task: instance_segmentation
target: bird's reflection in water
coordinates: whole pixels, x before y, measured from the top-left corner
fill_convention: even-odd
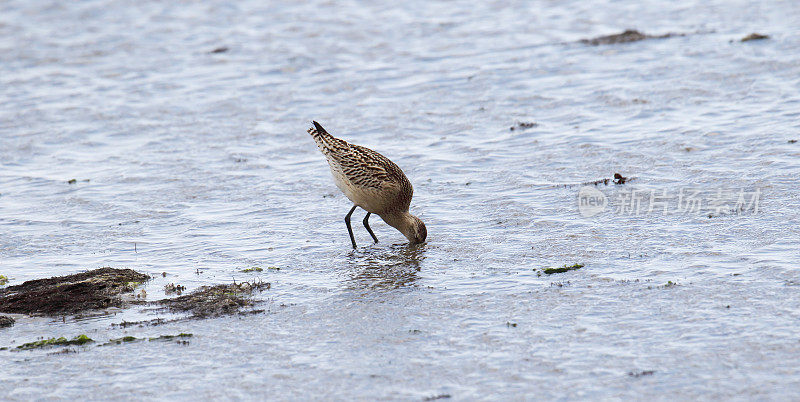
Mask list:
[[[419,278],[420,264],[425,257],[425,244],[419,244],[415,245],[403,244],[378,249],[374,248],[361,252],[355,252],[350,257],[351,267],[347,275],[348,288],[355,289],[396,289],[414,286],[415,281]]]

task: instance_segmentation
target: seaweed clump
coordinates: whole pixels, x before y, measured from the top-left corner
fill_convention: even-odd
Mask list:
[[[88,310],[116,307],[123,307],[124,303],[121,294],[131,292],[151,277],[129,269],[118,269],[106,267],[72,275],[27,281],[21,284],[0,289],[0,312],[27,314],[57,315],[72,314]]]
[[[579,269],[585,266],[583,265],[585,264],[575,264],[570,266],[564,265],[563,267],[551,268],[546,268],[542,269],[542,272],[547,275],[555,274],[558,273],[562,273]]]
[[[745,42],[757,40],[763,40],[771,38],[767,35],[756,33],[751,33],[741,39],[741,42]]]
[[[162,300],[157,302],[169,310],[175,312],[190,312],[194,318],[204,318],[236,313],[239,309],[253,305],[254,303],[250,296],[256,290],[270,289],[271,283],[258,281],[260,282],[247,282],[201,287],[189,294],[175,298]]]
[[[43,348],[53,346],[83,345],[87,343],[94,342],[92,339],[85,335],[80,335],[70,340],[64,337],[45,339],[27,343],[17,346],[17,349],[24,350]]]
[[[193,333],[180,333],[176,335],[163,335],[156,337],[152,337],[147,340],[149,341],[168,341],[176,339],[185,338],[189,338],[193,337]]]
[[[661,35],[650,35],[634,30],[628,29],[621,33],[617,34],[602,36],[590,39],[584,39],[580,40],[580,43],[586,44],[594,46],[626,43],[639,41],[647,39],[662,39],[677,36],[684,36],[684,34],[668,33]]]
[[[0,328],[13,326],[15,322],[16,321],[12,318],[7,316],[4,316],[0,315]]]
[[[119,344],[128,343],[139,341],[143,340],[142,339],[134,337],[135,336],[126,336],[119,338],[111,339],[107,342],[99,345],[97,346],[119,345]]]
[[[263,268],[259,267],[251,267],[253,268],[249,268],[241,270],[240,272],[244,273],[259,272],[263,272]]]
[[[186,341],[181,340],[183,339],[190,338],[194,335],[190,333],[181,333],[176,335],[162,335],[157,337],[143,338],[139,338],[132,336],[127,336],[120,338],[111,339],[107,342],[99,345],[100,346],[105,346],[125,344],[129,343],[146,341],[150,342],[155,341],[167,341],[176,340],[180,343],[189,343]]]

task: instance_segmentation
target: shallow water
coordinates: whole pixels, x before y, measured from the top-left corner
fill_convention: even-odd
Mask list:
[[[42,337],[86,335],[99,340],[193,332],[189,345],[161,342],[79,348],[75,354],[0,351],[0,381],[6,399],[189,397],[294,399],[314,395],[335,399],[419,399],[440,395],[458,398],[793,398],[800,390],[800,276],[798,272],[800,141],[800,83],[800,7],[793,1],[753,2],[707,1],[694,4],[596,1],[431,4],[427,2],[264,4],[255,1],[190,3],[9,1],[0,4],[0,271],[12,283],[106,266],[127,267],[155,276],[146,288],[148,300],[163,298],[165,283],[197,286],[260,278],[273,284],[262,296],[265,313],[122,329],[110,324],[157,316],[137,309],[84,320],[18,317],[16,326],[0,330],[0,346],[15,346]],[[429,243],[409,248],[401,234],[374,217],[371,225],[381,242],[374,245],[354,214],[358,250],[352,252],[342,219],[351,205],[335,188],[323,157],[305,131],[313,118],[346,140],[375,149],[400,164],[416,188],[411,210],[428,224]],[[614,211],[613,202],[634,190],[664,192],[672,202],[686,189],[700,189],[703,201],[720,191],[759,196],[758,206],[736,213],[712,209],[679,213]],[[634,179],[624,185],[598,185],[610,205],[593,218],[580,215],[577,200],[582,183],[612,177],[616,171]],[[574,41],[619,32],[628,27],[654,34],[684,33],[688,35],[594,48]],[[581,270],[541,277],[536,268],[585,263]],[[741,43],[737,40],[754,31],[771,35],[770,40]],[[253,266],[281,268],[247,275],[239,271]],[[518,122],[537,122],[537,127],[509,130]]]

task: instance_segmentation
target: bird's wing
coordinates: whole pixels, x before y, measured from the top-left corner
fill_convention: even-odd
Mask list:
[[[364,187],[386,190],[397,186],[393,163],[378,153],[364,147],[352,144],[345,143],[348,149],[337,152],[331,152],[328,154],[331,159],[339,165],[343,172],[350,180],[353,184]],[[343,144],[335,144],[340,146]]]

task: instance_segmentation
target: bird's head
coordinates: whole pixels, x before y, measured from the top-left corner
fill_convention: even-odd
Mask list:
[[[400,230],[403,235],[408,239],[410,243],[417,244],[425,242],[427,235],[427,230],[425,225],[422,220],[415,216],[408,214],[409,218],[406,219],[404,227]]]
[[[380,215],[386,223],[400,231],[412,244],[416,244],[425,242],[427,235],[427,230],[425,224],[418,218],[405,211],[403,212],[398,212]]]

